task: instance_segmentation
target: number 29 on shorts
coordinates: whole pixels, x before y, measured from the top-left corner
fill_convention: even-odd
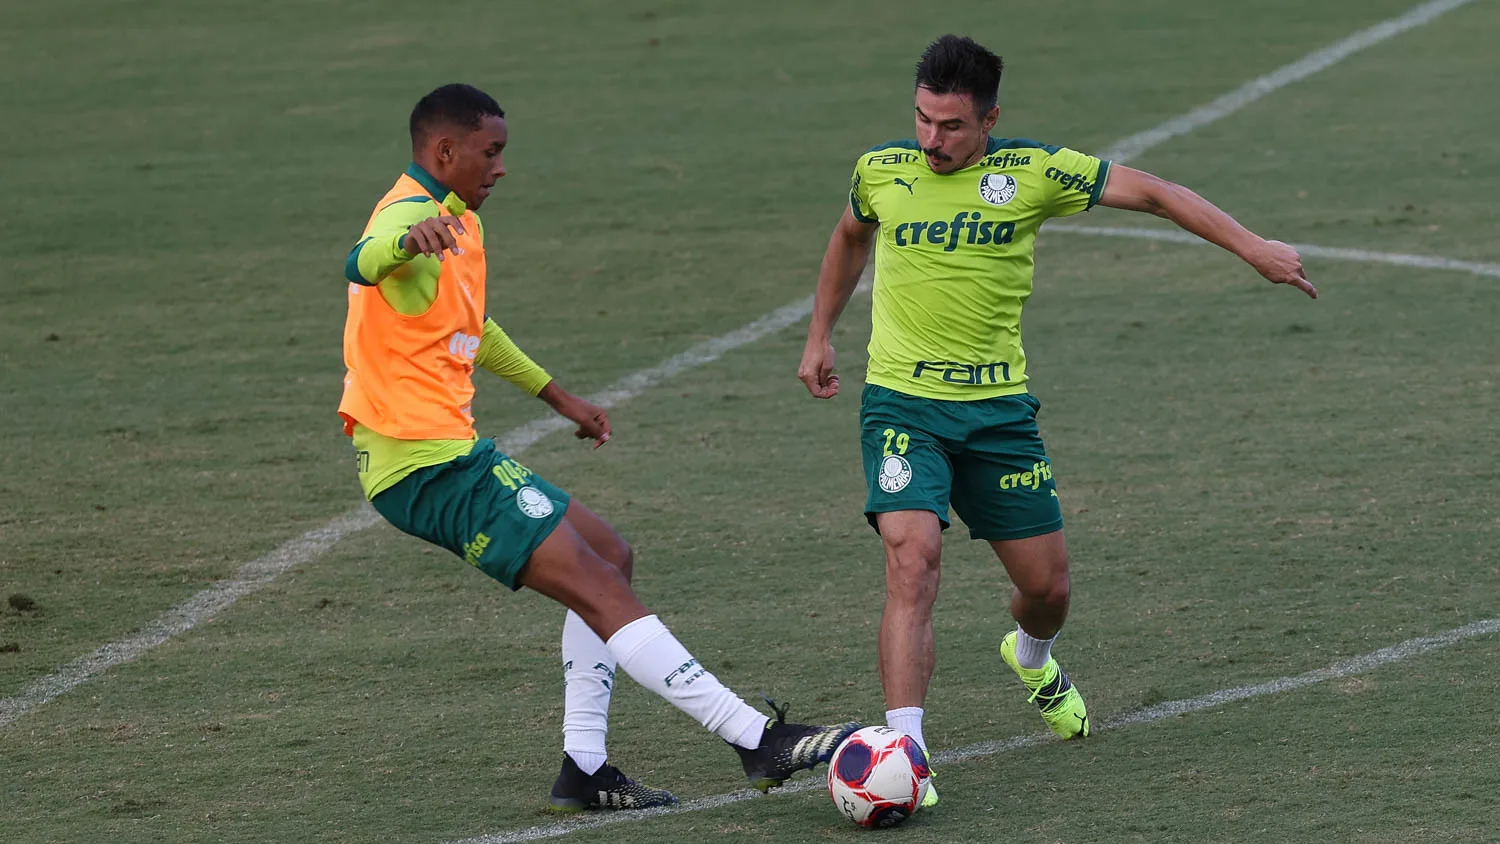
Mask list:
[[[884,437],[883,458],[897,454],[903,455],[907,453],[910,443],[909,433],[903,432],[898,432],[891,428],[887,428],[882,432]],[[896,450],[892,451],[893,443]]]

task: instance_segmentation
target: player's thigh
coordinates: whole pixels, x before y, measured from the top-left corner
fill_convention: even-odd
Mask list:
[[[564,521],[570,500],[569,495],[494,447],[493,440],[481,439],[467,455],[446,463],[417,470],[389,489],[378,494],[371,504],[398,529],[443,547],[512,589],[519,589],[518,574],[535,549]]]
[[[879,530],[876,517],[879,513],[924,509],[936,514],[943,529],[947,527],[954,468],[940,439],[930,400],[908,396],[869,384],[863,392],[861,411],[861,448],[867,486],[866,516],[872,526]]]
[[[631,546],[611,524],[574,497],[567,508],[565,520],[599,556],[623,573],[628,581],[633,572],[633,554]]]
[[[954,457],[953,507],[976,540],[1018,540],[1062,530],[1062,516],[1052,467],[1035,422],[1039,402],[1027,393],[971,403],[973,418],[963,450]]]

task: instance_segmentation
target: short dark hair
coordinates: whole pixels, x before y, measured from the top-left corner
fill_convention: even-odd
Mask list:
[[[978,113],[982,116],[997,104],[998,89],[1003,69],[1003,59],[970,38],[947,34],[932,42],[923,53],[915,68],[915,85],[938,94],[960,93],[970,97]]]
[[[466,84],[454,83],[438,87],[420,99],[410,114],[410,134],[414,144],[434,127],[441,124],[453,125],[473,130],[479,129],[485,116],[505,117],[505,112],[495,100],[483,91]]]

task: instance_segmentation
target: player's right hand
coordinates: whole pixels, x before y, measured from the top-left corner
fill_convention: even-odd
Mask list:
[[[1254,257],[1252,264],[1267,280],[1277,284],[1287,284],[1300,290],[1315,300],[1318,296],[1316,288],[1308,281],[1298,252],[1294,247],[1280,241],[1268,240],[1262,242],[1262,249]]]
[[[446,250],[456,255],[464,254],[464,250],[458,246],[452,230],[464,235],[465,230],[460,220],[454,216],[445,214],[424,220],[412,226],[401,242],[401,248],[410,255],[422,254],[435,257],[440,261],[444,260]]]
[[[834,349],[830,343],[808,343],[798,370],[798,376],[814,398],[827,399],[834,397],[839,392],[839,377],[834,371],[836,358]]]

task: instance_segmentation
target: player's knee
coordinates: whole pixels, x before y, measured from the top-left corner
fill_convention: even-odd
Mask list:
[[[628,582],[632,577],[633,571],[633,548],[630,543],[616,533],[611,533],[608,537],[596,543],[591,543],[592,550],[608,564],[621,572]]]
[[[1055,610],[1066,610],[1070,600],[1070,583],[1066,568],[1031,580],[1023,586],[1018,583],[1018,588],[1026,598],[1035,603],[1039,603]]]
[[[633,574],[633,547],[627,542],[621,539],[616,555],[610,561],[616,568],[620,570],[626,580],[631,581]]]
[[[1063,576],[1060,580],[1053,583],[1043,598],[1044,602],[1052,609],[1059,611],[1065,611],[1068,607],[1070,600],[1070,585],[1067,577]]]
[[[888,596],[897,600],[919,603],[930,603],[935,599],[938,589],[940,570],[939,548],[917,543],[895,543],[890,548],[887,555],[886,583]]]

